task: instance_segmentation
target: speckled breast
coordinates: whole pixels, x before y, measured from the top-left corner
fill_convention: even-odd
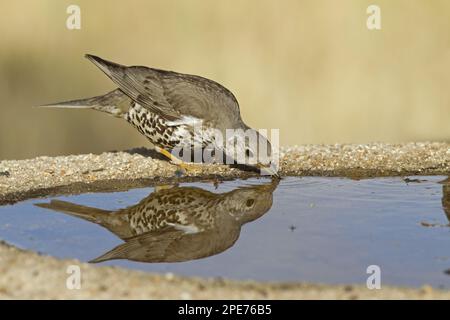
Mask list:
[[[208,130],[204,131],[201,137],[196,136],[193,129],[190,125],[180,124],[176,125],[172,124],[169,125],[165,119],[134,102],[133,104],[124,116],[124,118],[142,134],[149,139],[152,144],[168,151],[170,151],[176,147],[189,148],[204,148],[214,142],[214,137],[208,135]]]

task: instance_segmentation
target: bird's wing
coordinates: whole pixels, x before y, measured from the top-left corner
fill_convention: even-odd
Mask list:
[[[221,85],[211,80],[198,76],[165,71],[158,71],[164,90],[165,97],[172,107],[185,117],[200,119],[207,121],[218,127],[225,126],[225,128],[233,128],[232,125],[237,123],[241,120],[239,106],[237,101],[233,94],[227,89]]]
[[[170,229],[149,232],[132,237],[125,240],[126,242],[118,246],[104,254],[90,261],[90,262],[95,263],[116,259],[127,259],[135,261],[148,262],[178,262],[201,258],[213,255],[223,251],[232,246],[238,237],[239,233],[230,233],[224,238],[219,236],[217,230],[209,230],[194,234],[176,230]]]
[[[119,86],[122,91],[134,101],[153,112],[169,120],[180,119],[180,113],[175,110],[167,101],[164,94],[164,89],[156,73],[148,72],[146,67],[126,67],[100,58],[92,55],[86,55],[86,57],[98,67],[114,82]]]
[[[126,239],[126,242],[120,245],[100,256],[90,261],[91,262],[96,263],[116,259],[127,259],[136,261],[153,262],[164,261],[166,248],[174,241],[183,237],[184,232],[175,229],[171,227],[167,227],[157,231],[149,232],[131,237]]]
[[[138,66],[127,67],[90,55],[85,56],[97,66],[120,87],[123,92],[133,100],[149,110],[172,122],[176,123],[198,119],[209,121],[216,125],[230,125],[240,120],[239,103],[230,91],[214,81],[202,77]]]

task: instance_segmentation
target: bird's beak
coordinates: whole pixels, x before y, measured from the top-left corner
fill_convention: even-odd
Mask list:
[[[272,167],[263,165],[263,164],[258,163],[256,166],[260,169],[261,173],[264,174],[270,175],[277,178],[281,178],[280,176]]]

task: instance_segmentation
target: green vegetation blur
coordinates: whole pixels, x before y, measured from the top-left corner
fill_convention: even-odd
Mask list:
[[[143,65],[199,75],[218,81],[233,92],[240,103],[242,117],[253,128],[279,128],[281,145],[316,143],[344,143],[424,141],[450,141],[450,1],[444,0],[340,0],[277,1],[245,0],[240,1],[186,0],[136,1],[41,0],[37,1],[0,1],[0,40],[0,159],[18,159],[46,155],[58,155],[119,150],[147,145],[146,139],[125,122],[102,113],[88,110],[61,110],[32,108],[37,105],[92,96],[105,93],[116,86],[82,56],[87,52],[125,65]],[[81,7],[81,30],[66,29],[67,7],[75,3]],[[367,6],[377,4],[381,9],[381,30],[367,30]]]

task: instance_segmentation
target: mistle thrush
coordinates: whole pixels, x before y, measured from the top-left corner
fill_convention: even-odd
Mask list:
[[[226,88],[214,81],[202,77],[140,66],[123,66],[92,55],[85,56],[104,72],[118,87],[107,94],[90,98],[45,105],[47,107],[88,108],[105,112],[126,120],[150,141],[157,151],[168,157],[171,161],[184,167],[179,155],[188,150],[191,156],[194,150],[203,151],[210,147],[214,161],[220,156],[221,161],[229,160],[255,168],[269,174],[276,175],[272,160],[272,147],[269,141],[257,131],[246,125],[241,117],[238,103],[234,95]],[[230,139],[227,135],[227,129],[234,130],[235,134]],[[202,135],[195,134],[196,127],[200,127]],[[255,137],[254,143],[249,143],[249,136]],[[222,134],[222,141],[218,141],[217,134]]]

